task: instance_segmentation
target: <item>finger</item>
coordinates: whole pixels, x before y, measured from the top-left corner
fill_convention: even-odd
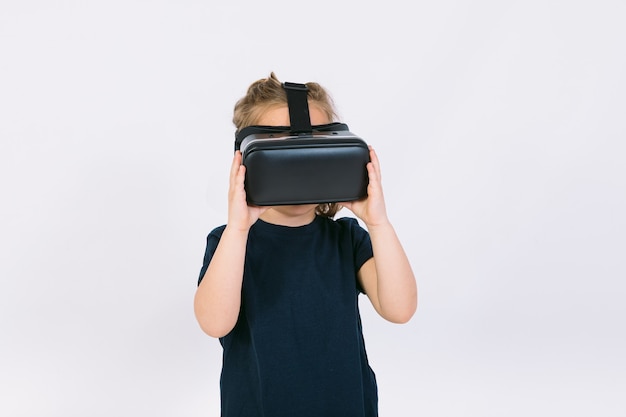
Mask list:
[[[371,162],[367,164],[367,169],[369,180],[369,185],[372,185],[380,183],[380,177],[379,173],[376,168],[376,167],[373,162]]]
[[[233,157],[233,160],[231,166],[231,177],[235,176],[236,175],[238,170],[241,165],[241,153],[240,151],[236,151]]]
[[[240,151],[236,151],[233,157],[233,159],[230,170],[230,177],[229,179],[231,188],[235,186],[239,172],[241,165],[242,167],[241,160],[241,153]]]
[[[371,145],[370,147],[370,160],[375,170],[376,174],[379,179],[381,178],[380,163],[377,155],[375,151]]]
[[[229,193],[230,199],[235,199],[239,201],[242,197],[245,198],[245,191],[244,187],[245,175],[245,168],[243,165],[238,166],[231,177],[230,182]]]
[[[239,165],[235,178],[235,185],[238,191],[240,191],[244,190],[245,177],[246,167],[243,165]]]

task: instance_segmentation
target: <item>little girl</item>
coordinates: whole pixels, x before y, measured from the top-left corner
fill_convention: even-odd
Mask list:
[[[368,363],[362,332],[357,295],[365,293],[380,316],[394,323],[405,323],[413,316],[417,305],[417,289],[412,269],[386,212],[381,183],[380,167],[375,151],[370,147],[370,162],[367,166],[369,181],[366,199],[342,203],[263,207],[248,206],[244,187],[245,170],[239,150],[234,155],[230,175],[227,224],[213,230],[208,236],[204,261],[194,302],[195,315],[204,332],[219,339],[223,349],[223,365],[220,384],[222,416],[311,417],[351,417],[378,416],[377,380]],[[270,77],[254,82],[235,106],[233,121],[238,131],[250,125],[290,126],[286,93],[273,72]],[[331,98],[318,83],[307,83],[311,125],[331,123],[336,117]],[[367,231],[353,218],[332,219],[341,206],[348,208],[366,225]]]

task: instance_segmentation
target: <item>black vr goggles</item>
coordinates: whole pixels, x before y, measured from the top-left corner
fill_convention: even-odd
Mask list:
[[[242,162],[246,169],[245,186],[248,203],[261,206],[276,205],[327,203],[358,200],[367,195],[368,176],[366,166],[369,161],[369,148],[363,140],[350,132],[346,124],[339,123],[311,126],[307,96],[308,88],[303,84],[285,82],[283,86],[287,94],[290,122],[291,126],[251,126],[244,128],[236,134],[235,149],[242,151]]]

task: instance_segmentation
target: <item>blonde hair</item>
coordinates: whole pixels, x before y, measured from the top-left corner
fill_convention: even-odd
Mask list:
[[[261,79],[256,81],[250,85],[244,97],[237,101],[234,108],[233,122],[238,132],[245,127],[257,124],[263,113],[270,108],[278,106],[288,106],[286,93],[281,83],[273,71],[268,78]],[[332,99],[323,87],[317,83],[313,82],[309,82],[305,84],[308,88],[308,99],[310,103],[316,105],[327,117],[329,122],[335,121],[337,116]]]
[[[238,133],[243,128],[257,124],[264,112],[273,107],[288,105],[286,93],[281,83],[272,71],[268,78],[260,79],[254,82],[249,86],[245,96],[238,100],[234,107],[233,122]],[[328,93],[320,84],[313,82],[309,82],[305,84],[308,88],[308,101],[320,109],[327,117],[328,121],[332,122],[336,120],[337,116],[332,99]],[[321,203],[316,208],[316,214],[332,218],[339,210],[342,207],[336,203]]]

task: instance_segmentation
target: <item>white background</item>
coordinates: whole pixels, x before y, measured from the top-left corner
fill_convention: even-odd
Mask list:
[[[421,304],[411,323],[399,326],[383,321],[363,299],[362,312],[370,362],[378,376],[381,416],[626,416],[626,283],[626,28],[626,4],[622,1],[507,1],[369,2],[355,1],[283,2],[147,1],[0,1],[0,416],[218,416],[221,345],[201,332],[193,316],[192,301],[208,231],[226,220],[226,185],[233,144],[232,107],[250,83],[274,71],[282,81],[322,83],[332,93],[343,121],[378,150],[382,165],[388,209],[418,277]]]

